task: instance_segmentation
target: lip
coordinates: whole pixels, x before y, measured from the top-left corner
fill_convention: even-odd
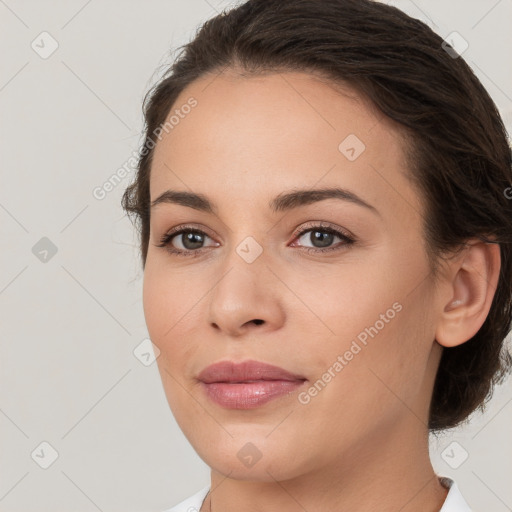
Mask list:
[[[274,399],[294,391],[308,379],[300,375],[287,371],[280,367],[253,360],[241,361],[243,362],[223,361],[211,365],[202,370],[198,377],[207,396],[217,404],[230,409],[250,409],[258,407]]]
[[[207,367],[199,374],[198,379],[205,383],[222,382],[245,382],[259,380],[276,380],[289,381],[306,380],[303,376],[289,372],[280,367],[253,360],[249,360],[238,362],[227,360],[215,363]]]

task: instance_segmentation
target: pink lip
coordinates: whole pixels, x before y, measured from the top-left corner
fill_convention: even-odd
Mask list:
[[[209,366],[200,373],[198,378],[210,399],[222,406],[235,409],[252,409],[264,404],[273,399],[293,391],[306,381],[305,377],[291,373],[279,367],[256,361],[250,360],[237,363],[230,361],[222,361]]]

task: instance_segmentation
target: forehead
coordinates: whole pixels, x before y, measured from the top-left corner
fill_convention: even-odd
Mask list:
[[[319,186],[339,186],[356,190],[370,202],[383,204],[392,196],[393,200],[419,206],[418,198],[405,176],[407,172],[400,134],[393,123],[350,87],[331,83],[306,73],[288,72],[249,77],[241,77],[231,73],[209,75],[197,80],[184,89],[175,102],[167,118],[175,115],[180,119],[157,143],[153,157],[150,186],[152,200],[168,188],[198,192],[210,195],[223,195],[227,202],[230,198],[273,197],[285,189]],[[196,102],[194,108],[181,108],[192,100]]]

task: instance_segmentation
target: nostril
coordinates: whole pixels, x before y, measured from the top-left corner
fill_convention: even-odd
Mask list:
[[[264,320],[258,319],[256,319],[252,321],[258,325],[259,325],[264,322],[262,321]]]

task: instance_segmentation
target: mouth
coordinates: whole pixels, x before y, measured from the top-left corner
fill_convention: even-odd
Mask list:
[[[251,409],[259,407],[273,399],[292,393],[302,386],[307,379],[300,375],[287,371],[282,368],[257,361],[250,360],[239,363],[232,361],[222,361],[209,366],[200,373],[198,378],[208,398],[220,406],[231,409]]]

